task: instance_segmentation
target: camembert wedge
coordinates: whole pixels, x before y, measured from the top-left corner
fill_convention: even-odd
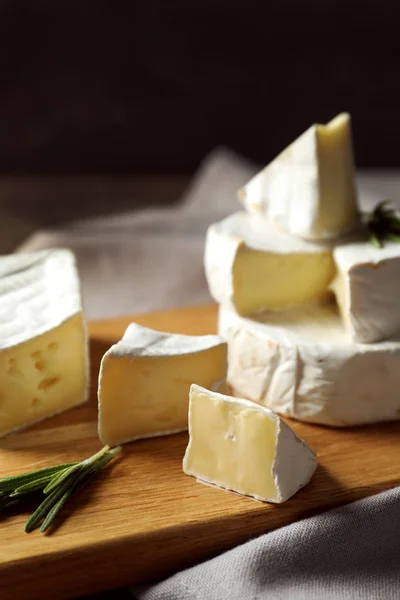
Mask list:
[[[321,302],[327,298],[329,286],[335,275],[335,267],[331,250],[328,246],[308,242],[278,231],[262,219],[250,216],[244,212],[238,212],[211,226],[207,234],[204,259],[206,275],[211,295],[217,302],[233,308],[241,315],[250,315],[265,310],[277,311],[312,302]]]
[[[239,198],[249,213],[263,215],[272,223],[293,235],[315,240],[336,237],[357,227],[359,223],[352,143],[350,114],[344,113],[339,115],[326,125],[314,124],[238,192]]]
[[[183,461],[183,469],[186,474],[194,476],[199,480],[267,502],[283,503],[309,482],[317,466],[317,458],[313,450],[277,415],[265,407],[247,400],[236,398],[211,391],[193,384],[190,391],[189,422],[190,439]]]
[[[98,397],[99,401],[99,437],[104,444],[115,445],[142,438],[171,434],[188,429],[188,401],[190,385],[195,382],[211,388],[224,390],[227,372],[227,346],[221,337],[213,335],[192,336],[158,332],[133,323],[127,329],[121,341],[109,349],[102,359],[99,377]]]
[[[338,246],[334,251],[334,258],[337,269],[337,274],[331,287],[335,294],[348,335],[350,341],[363,343],[372,343],[382,341],[400,333],[400,247],[399,243],[386,241],[383,248],[375,248],[368,239]]]
[[[84,402],[88,393],[88,348],[78,275],[73,254],[68,250],[60,249],[0,257],[0,436],[29,425]]]
[[[228,341],[228,382],[237,394],[263,404],[279,414],[308,422],[337,426],[348,426],[400,419],[400,337],[376,344],[359,344],[349,342],[344,326],[336,307],[332,306],[309,307],[278,313],[271,313],[253,319],[243,318],[232,311],[220,308],[219,333]]]

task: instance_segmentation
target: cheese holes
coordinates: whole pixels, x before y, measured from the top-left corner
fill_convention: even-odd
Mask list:
[[[44,360],[37,360],[34,364],[35,369],[39,371],[43,371],[45,368],[46,364]]]
[[[8,359],[8,363],[6,368],[7,372],[7,374],[12,375],[16,374],[17,373],[16,360],[13,356]]]
[[[59,377],[51,377],[44,379],[38,384],[37,389],[40,390],[46,391],[58,383],[59,383],[60,379]]]

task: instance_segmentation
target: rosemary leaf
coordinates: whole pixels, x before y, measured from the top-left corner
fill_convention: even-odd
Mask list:
[[[0,515],[3,511],[3,510],[7,509],[12,506],[19,503],[20,502],[20,498],[13,499],[10,495],[5,495],[0,498]]]
[[[72,494],[72,489],[68,489],[63,495],[50,510],[44,520],[39,530],[43,533],[49,528],[54,521],[56,517],[67,501]]]
[[[0,492],[14,491],[16,488],[36,480],[41,477],[54,474],[77,463],[68,463],[60,465],[46,468],[33,471],[20,475],[12,476],[4,478],[0,478]]]
[[[9,495],[3,495],[0,499],[0,512],[7,506],[10,501]]]
[[[69,488],[72,482],[68,480],[64,482],[49,495],[45,499],[34,512],[28,520],[25,525],[25,532],[28,533],[34,530],[39,524],[48,512],[61,497]]]
[[[47,515],[40,529],[41,532],[45,532],[52,524],[60,511],[66,503],[69,498],[80,489],[93,478],[99,469],[81,472],[79,476],[76,480],[72,487],[69,488],[52,508]]]
[[[386,234],[386,238],[390,241],[398,243],[400,243],[400,234],[396,233],[394,233],[390,232]]]
[[[48,483],[52,481],[52,476],[45,477],[39,478],[16,488],[15,491],[10,494],[10,497],[16,497],[24,495],[31,493],[35,491],[42,490]]]
[[[382,214],[383,213],[388,211],[389,210],[385,207],[388,207],[392,205],[392,201],[387,199],[377,204],[373,212],[374,216],[381,216]],[[388,209],[391,210],[393,209]]]
[[[9,508],[15,505],[19,504],[20,500],[18,499],[13,499],[15,500],[10,501],[4,505],[4,508]]]
[[[385,200],[377,205],[370,215],[368,215],[366,225],[370,234],[370,240],[373,245],[379,248],[382,248],[385,240],[400,243],[400,217],[398,211],[392,207],[392,202],[389,200]]]
[[[53,477],[43,491],[44,494],[48,494],[52,491],[75,472],[82,469],[81,462],[74,465],[57,474],[55,477]]]
[[[391,217],[384,222],[386,223],[387,221],[387,229],[388,227],[391,231],[400,232],[400,219],[399,219],[395,217]]]
[[[383,246],[383,245],[379,237],[374,233],[372,233],[370,238],[373,245],[378,248],[382,248]]]

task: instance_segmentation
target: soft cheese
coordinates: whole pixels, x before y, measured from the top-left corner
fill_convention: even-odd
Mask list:
[[[190,385],[194,382],[215,389],[224,389],[227,372],[227,346],[221,337],[213,335],[191,336],[160,332],[132,323],[127,329],[121,341],[112,347],[104,356],[101,363],[98,392],[99,404],[99,436],[104,444],[114,445],[137,439],[174,433],[188,429],[188,406]]]
[[[349,343],[342,321],[335,306],[309,307],[278,313],[268,313],[268,323],[265,316],[255,319],[246,319],[229,310],[220,308],[219,332],[228,341],[228,380],[237,394],[258,402],[283,415],[304,421],[337,426],[345,426],[400,419],[400,338],[376,344],[365,344]]]
[[[334,251],[334,257],[337,268],[337,274],[331,287],[336,297],[350,340],[365,343],[371,343],[381,341],[391,337],[400,331],[400,312],[399,308],[400,288],[400,244],[393,242],[385,242],[383,249],[374,247],[369,240],[362,240],[352,243],[338,246]]]
[[[267,502],[282,503],[292,496],[301,488],[309,482],[317,466],[317,459],[313,450],[277,415],[267,408],[249,401],[213,392],[193,384],[190,391],[189,424],[190,439],[183,461],[183,469],[186,474],[194,476],[200,480]]]
[[[47,417],[82,403],[87,399],[88,387],[88,348],[78,275],[73,254],[68,250],[52,250],[35,253],[0,257],[0,436],[39,421]]]
[[[309,239],[321,239],[335,237],[353,229],[359,224],[352,144],[350,116],[343,112],[326,125],[315,124],[306,131],[239,191],[239,198],[250,213],[263,215],[271,222],[292,234]]]
[[[330,248],[325,245],[311,243],[278,231],[262,219],[251,217],[246,212],[238,212],[211,226],[207,233],[204,258],[206,275],[211,295],[218,302],[234,308],[242,315],[249,315],[265,310],[280,310],[311,302],[317,302],[326,298],[329,286],[335,274],[335,267]]]

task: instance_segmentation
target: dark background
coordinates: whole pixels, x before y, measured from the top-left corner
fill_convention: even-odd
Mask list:
[[[4,1],[0,1],[1,92],[0,97],[0,172],[5,173],[190,173],[209,150],[222,143],[258,162],[267,162],[314,121],[325,122],[344,109],[352,113],[358,167],[399,167],[400,120],[400,34],[397,1],[272,0],[261,2],[253,0],[148,0],[124,2],[69,2],[58,0]]]

